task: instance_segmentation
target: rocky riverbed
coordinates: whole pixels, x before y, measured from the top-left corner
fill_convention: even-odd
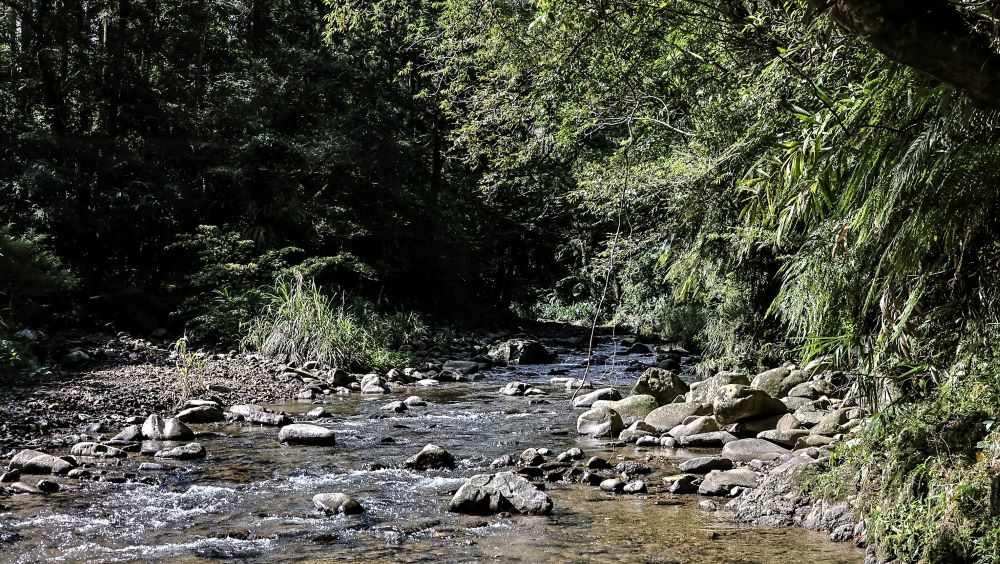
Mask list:
[[[358,375],[317,365],[287,366],[272,360],[237,353],[207,357],[202,392],[185,399],[171,383],[171,354],[152,343],[119,338],[84,353],[98,365],[32,389],[7,390],[2,400],[6,471],[0,478],[0,561],[33,562],[55,557],[70,561],[200,560],[207,557],[276,561],[320,559],[417,561],[428,560],[734,562],[861,562],[864,536],[847,504],[812,502],[797,488],[795,475],[822,463],[836,443],[849,440],[864,417],[838,390],[838,375],[822,365],[786,366],[758,375],[722,373],[703,380],[694,375],[695,358],[680,349],[606,340],[595,350],[591,370],[576,338],[502,339],[490,336],[465,341],[446,351],[419,351],[427,362],[411,369]]]

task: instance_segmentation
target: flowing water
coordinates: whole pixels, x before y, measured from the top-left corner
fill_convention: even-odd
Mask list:
[[[204,461],[177,463],[178,469],[159,474],[153,484],[64,481],[64,491],[47,497],[19,496],[2,500],[11,507],[0,511],[0,562],[203,562],[209,559],[278,562],[475,562],[764,562],[861,563],[863,554],[848,544],[831,544],[825,535],[797,529],[773,529],[737,525],[698,508],[699,496],[680,497],[680,505],[658,505],[655,501],[670,498],[657,487],[661,477],[676,473],[676,464],[693,453],[663,448],[612,447],[574,434],[577,411],[568,406],[569,392],[548,383],[551,368],[570,369],[570,376],[582,376],[581,355],[561,350],[561,364],[489,371],[480,381],[411,390],[429,403],[397,416],[379,409],[390,397],[330,398],[324,406],[336,416],[319,422],[337,431],[336,447],[282,446],[275,428],[211,425],[195,426],[210,456]],[[557,453],[573,446],[614,461],[620,456],[646,461],[656,472],[647,478],[652,493],[632,496],[606,494],[593,487],[566,483],[548,484],[555,508],[551,516],[466,516],[447,512],[448,501],[467,476],[488,471],[492,459],[530,447],[546,447]],[[456,470],[421,472],[392,468],[430,442],[453,452],[459,464]],[[361,502],[366,511],[358,516],[324,516],[312,509],[311,496],[325,492],[346,492]],[[499,396],[497,389],[512,379],[536,383],[550,394],[542,399]],[[613,360],[590,371],[596,386],[633,383]],[[312,403],[292,403],[272,407],[299,414],[315,407]],[[131,454],[124,467],[133,470],[141,458]]]

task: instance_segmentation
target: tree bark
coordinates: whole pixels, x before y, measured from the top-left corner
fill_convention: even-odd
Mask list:
[[[966,92],[981,106],[1000,107],[1000,52],[993,45],[994,35],[986,29],[994,25],[977,25],[977,17],[969,11],[964,11],[948,0],[809,0],[817,8],[828,10],[831,18],[851,32],[861,36],[875,48],[891,59],[925,73]]]

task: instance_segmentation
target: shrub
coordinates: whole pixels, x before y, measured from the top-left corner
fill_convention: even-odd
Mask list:
[[[291,277],[279,279],[262,312],[248,324],[249,331],[243,343],[266,354],[279,356],[298,363],[314,360],[345,368],[383,368],[408,364],[412,359],[397,349],[417,338],[426,336],[427,330],[414,314],[401,314],[387,315],[377,311],[373,304],[359,299],[350,299],[344,294],[327,295],[323,293],[313,280],[307,280],[299,273]]]

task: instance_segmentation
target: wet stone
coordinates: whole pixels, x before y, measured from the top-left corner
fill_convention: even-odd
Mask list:
[[[343,493],[324,493],[315,495],[312,500],[315,507],[319,510],[329,514],[355,514],[363,512],[363,508],[361,504],[348,495]]]

